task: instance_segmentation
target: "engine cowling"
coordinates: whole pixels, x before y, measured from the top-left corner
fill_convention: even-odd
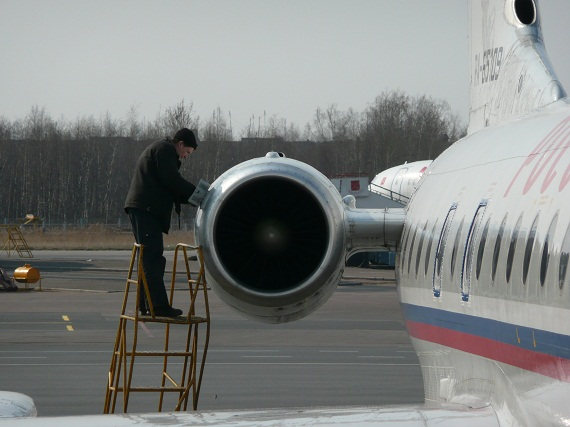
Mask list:
[[[285,157],[279,153],[268,153],[266,157],[249,160],[229,169],[212,184],[197,213],[195,227],[196,243],[202,246],[207,280],[222,300],[248,316],[267,322],[278,323],[294,320],[309,314],[328,299],[340,281],[347,253],[356,251],[361,241],[366,241],[366,248],[386,246],[385,233],[379,221],[352,206],[349,200],[345,205],[333,184],[322,174],[307,164]],[[376,242],[370,236],[370,223],[376,223],[382,235]],[[363,238],[356,235],[360,229],[366,230],[367,236]]]

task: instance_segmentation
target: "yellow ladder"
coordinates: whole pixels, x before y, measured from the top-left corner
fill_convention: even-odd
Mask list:
[[[142,266],[143,246],[135,243],[133,247],[116,337],[108,375],[104,413],[115,413],[117,397],[119,393],[123,393],[122,412],[127,413],[130,394],[134,392],[159,392],[158,412],[161,412],[165,401],[165,393],[174,393],[174,411],[187,410],[188,401],[191,393],[192,399],[192,408],[196,411],[207,353],[210,331],[210,316],[202,253],[201,248],[180,243],[176,247],[174,257],[169,298],[172,306],[174,295],[178,255],[182,252],[184,262],[189,293],[188,297],[189,309],[187,315],[174,318],[155,316],[145,274]],[[161,381],[159,386],[133,386],[135,362],[140,357],[162,359]],[[164,324],[164,345],[161,350],[153,349],[142,351],[137,349],[140,324]],[[171,334],[171,326],[186,327],[185,342],[182,349],[172,351],[170,342]],[[199,264],[199,271],[194,279],[191,274],[188,256],[188,250],[196,253]],[[140,292],[145,292],[151,315],[139,315],[139,300]],[[128,301],[130,285],[136,286],[136,294],[133,313],[128,311],[129,307]],[[169,359],[176,357],[183,362],[169,367]],[[205,326],[205,336],[199,341],[199,326]],[[177,370],[178,376],[167,371],[170,367]],[[150,369],[148,363],[145,368],[146,375]],[[132,277],[136,263],[136,278]],[[198,350],[202,343],[202,351]]]
[[[12,251],[16,251],[21,258],[34,258],[30,248],[21,231],[20,226],[16,225],[1,225],[0,227],[5,229],[7,232],[7,237],[4,243],[3,248],[7,253],[9,258]]]

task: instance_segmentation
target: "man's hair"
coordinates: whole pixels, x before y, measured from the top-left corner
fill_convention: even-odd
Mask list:
[[[184,146],[188,147],[192,147],[196,149],[198,145],[198,139],[193,130],[187,128],[183,128],[178,130],[174,136],[173,141],[175,143],[182,140]]]

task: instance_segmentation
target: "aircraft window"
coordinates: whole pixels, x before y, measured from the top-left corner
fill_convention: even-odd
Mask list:
[[[434,239],[437,224],[437,220],[431,231],[427,244],[426,252],[425,256],[424,275],[428,275],[427,274],[429,267],[429,263],[433,241],[433,237]]]
[[[477,255],[476,276],[476,277],[478,281],[480,275],[482,264],[483,257],[486,243],[486,241],[490,224],[490,217],[487,221],[482,233],[480,241]]]
[[[404,269],[405,261],[404,255],[406,252],[409,237],[411,228],[408,223],[404,226],[406,227],[404,232],[405,234],[405,238],[400,255],[401,259],[400,265],[400,269],[403,270]]]
[[[531,257],[535,239],[539,216],[537,215],[534,220],[529,233],[527,240],[523,262],[523,284],[526,284],[526,282],[530,265]]]
[[[496,274],[502,240],[506,224],[508,214],[505,214],[500,226],[495,243],[493,255],[492,266],[492,281],[494,282]]]
[[[550,255],[549,250],[549,246],[555,231],[558,217],[558,212],[552,220],[545,238],[542,251],[540,267],[540,283],[543,287],[546,279],[546,273],[547,273]]]
[[[468,301],[469,299],[471,284],[471,278],[473,255],[475,243],[474,243],[479,229],[480,223],[483,217],[487,204],[487,200],[482,200],[479,204],[469,228],[462,264],[461,279],[461,283],[462,301]]]
[[[427,220],[426,222],[421,233],[421,237],[418,246],[416,257],[415,272],[417,277],[418,273],[421,256],[423,245],[424,240],[427,228]]]
[[[512,270],[512,266],[517,242],[521,224],[522,220],[522,213],[518,219],[514,228],[512,232],[511,238],[509,246],[509,250],[507,255],[506,278],[507,284],[510,280]]]
[[[400,253],[400,270],[402,270],[403,271],[406,264],[406,257],[403,255],[407,253],[408,245],[410,238],[410,234],[412,234],[412,229],[413,227],[408,223],[406,223],[405,226],[406,227],[404,231],[406,234],[405,240],[404,241],[404,245],[402,246],[402,250]]]
[[[443,257],[450,228],[457,208],[457,204],[453,203],[448,212],[444,221],[438,242],[434,262],[434,272],[432,281],[432,285],[434,296],[439,297],[441,292],[441,270],[443,262]]]
[[[407,270],[407,272],[409,275],[411,262],[414,246],[416,237],[418,229],[419,228],[415,228],[412,238],[409,250],[408,261]]]
[[[560,257],[559,272],[559,286],[561,290],[564,285],[566,277],[568,263],[570,255],[570,224],[566,231],[565,237],[562,245]]]
[[[455,238],[452,254],[450,266],[450,273],[453,278],[454,273],[459,244],[462,231],[462,228],[464,224],[464,218],[462,218],[461,222],[458,227]]]

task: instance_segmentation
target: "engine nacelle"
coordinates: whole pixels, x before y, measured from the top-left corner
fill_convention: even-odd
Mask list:
[[[197,213],[195,227],[196,241],[202,248],[208,282],[225,302],[250,317],[273,323],[279,323],[294,320],[309,314],[326,301],[339,283],[344,267],[348,244],[350,253],[356,251],[360,242],[366,242],[366,248],[386,246],[385,227],[369,215],[344,203],[335,187],[325,176],[307,164],[287,158],[278,153],[268,153],[266,157],[249,160],[229,169],[212,184]],[[370,235],[373,222],[377,227],[371,234],[383,235],[376,239]],[[366,231],[367,236],[357,237],[358,230]],[[403,211],[396,218],[402,218],[399,231],[403,222]],[[379,210],[379,216],[385,215],[387,211]]]

